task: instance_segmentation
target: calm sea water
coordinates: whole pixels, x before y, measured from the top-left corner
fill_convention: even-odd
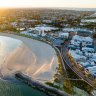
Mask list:
[[[18,81],[18,83],[15,83],[11,82],[13,83],[3,80],[0,79],[0,96],[48,96],[42,92],[39,91],[30,87],[25,84],[22,83]]]

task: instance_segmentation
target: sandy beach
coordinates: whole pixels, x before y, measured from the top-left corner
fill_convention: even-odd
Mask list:
[[[11,74],[13,74],[17,71],[20,71],[24,73],[25,74],[26,74],[34,79],[38,80],[42,82],[49,81],[51,81],[53,77],[56,72],[56,68],[58,65],[58,59],[55,51],[54,48],[53,48],[49,45],[45,43],[35,40],[19,36],[11,34],[1,33],[0,32],[0,36],[5,36],[17,39],[22,41],[23,43],[20,45],[6,57],[5,61],[1,69],[2,69],[1,72],[4,76]]]

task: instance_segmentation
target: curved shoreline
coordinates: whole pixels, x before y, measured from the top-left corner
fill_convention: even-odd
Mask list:
[[[15,74],[15,77],[25,83],[32,87],[34,87],[40,90],[41,91],[42,91],[50,95],[51,96],[70,96],[70,95],[62,91],[55,88],[41,83],[35,80],[30,78],[24,74],[20,72],[19,72]],[[46,92],[46,90],[47,90],[47,91]]]
[[[26,74],[28,74],[28,75],[33,77],[41,81],[42,82],[48,81],[48,82],[53,80],[53,77],[56,72],[56,68],[58,67],[58,59],[57,54],[53,47],[48,44],[32,39],[24,37],[25,36],[20,36],[12,34],[7,34],[1,33],[0,35],[9,37],[18,39],[22,41],[23,41],[23,42],[25,46],[25,48],[26,46],[28,50],[26,51],[25,49],[26,53],[25,51],[23,56],[23,53],[21,51],[17,52],[18,53],[14,56],[10,56],[14,59],[9,58],[11,57],[7,57],[11,60],[9,62],[9,59],[7,64],[9,65],[10,64],[15,68],[13,65],[13,62],[16,66],[17,64],[21,66],[23,64],[24,64],[23,68],[25,68],[26,66],[25,72],[26,70]],[[16,62],[13,61],[13,59],[15,60]],[[35,61],[36,58],[36,63]],[[30,65],[29,67],[27,66]],[[17,67],[18,69],[18,66]]]
[[[58,93],[59,94],[59,96],[69,96],[68,94],[67,95],[64,93],[64,91],[57,90],[56,88],[52,87],[49,88],[49,86],[48,85],[42,84],[39,85],[38,81],[29,80],[30,82],[28,84],[31,82],[33,85],[30,85],[33,86],[34,85],[34,82],[36,83],[36,85],[38,85],[40,90],[40,86],[44,86],[42,87],[43,89],[42,91],[44,91],[45,92],[44,89],[48,90],[48,92],[50,93],[50,88],[51,88],[51,91],[53,89],[54,92],[53,93],[55,93],[55,95],[52,95],[52,96],[58,96],[58,95],[56,95],[56,93]],[[45,43],[51,46],[51,47],[54,48],[55,52],[56,52],[57,56],[58,57],[58,54],[60,56],[60,59],[62,59],[59,50],[56,47],[51,44],[50,44],[50,42],[44,41],[35,38],[37,38],[27,37],[27,38],[34,39],[41,42]],[[23,80],[25,78],[25,79],[29,79],[29,77],[23,74],[19,74],[21,76],[21,79],[22,79],[22,76],[24,76]],[[22,36],[23,35],[17,34],[17,35]],[[23,37],[26,37],[26,36],[23,36]],[[61,60],[61,63],[62,63],[62,60]],[[57,92],[60,91],[60,93]],[[26,81],[24,81],[26,83]],[[47,87],[48,89],[46,89]],[[28,77],[28,78],[25,77]],[[37,87],[37,86],[34,86]],[[62,94],[64,94],[62,95]],[[8,34],[8,33],[7,33]],[[15,35],[16,35],[16,34]],[[19,78],[20,79],[20,78]],[[33,83],[32,82],[33,82]],[[54,90],[55,90],[55,91]],[[55,93],[56,92],[56,93]],[[61,94],[61,95],[60,94]]]

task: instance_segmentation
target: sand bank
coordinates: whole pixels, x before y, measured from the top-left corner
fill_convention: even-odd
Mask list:
[[[58,65],[58,59],[55,51],[54,48],[53,48],[49,45],[45,43],[35,40],[19,36],[11,34],[0,33],[0,36],[5,36],[18,39],[22,41],[23,43],[17,48],[8,55],[10,56],[7,56],[4,63],[2,68],[4,68],[1,71],[3,75],[13,74],[17,71],[21,71],[25,74],[26,74],[31,77],[42,82],[45,81],[51,81],[53,77],[56,72],[56,68]]]

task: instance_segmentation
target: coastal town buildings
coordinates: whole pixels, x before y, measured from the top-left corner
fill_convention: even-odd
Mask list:
[[[85,70],[89,71],[92,75],[92,76],[96,77],[96,69],[95,71],[96,63],[96,51],[94,50],[93,39],[89,37],[84,37],[76,35],[74,36],[73,37],[69,45],[69,51],[70,57],[71,55],[73,59],[74,57],[74,59],[77,64],[78,66],[78,64],[85,68]]]

